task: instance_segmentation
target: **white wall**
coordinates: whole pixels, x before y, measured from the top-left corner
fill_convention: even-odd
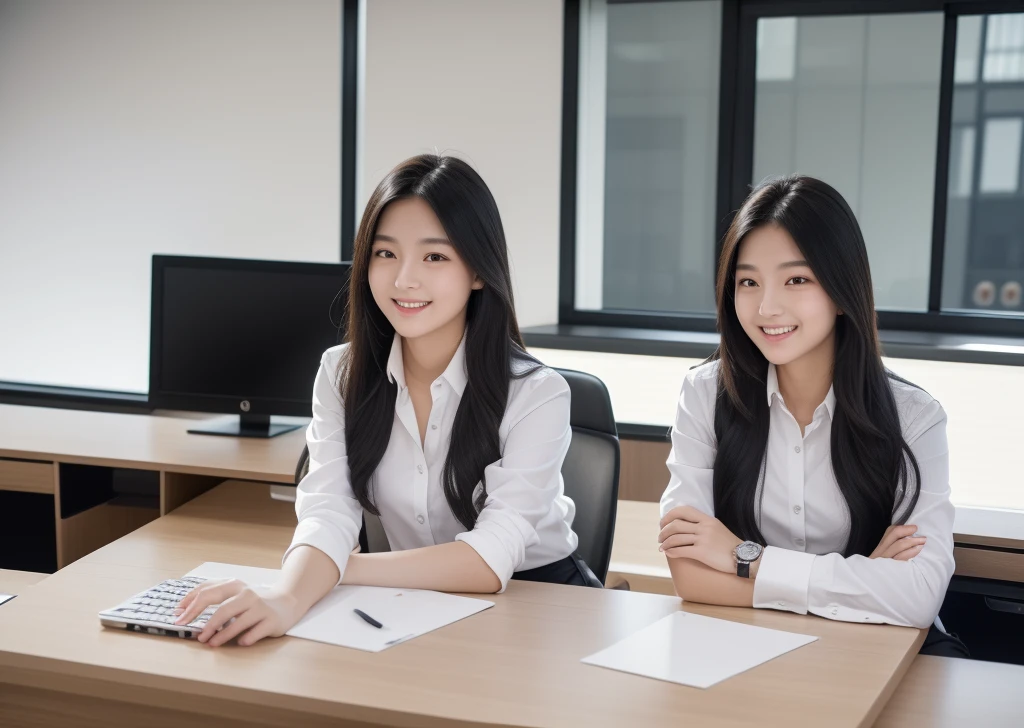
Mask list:
[[[315,261],[339,260],[340,100],[340,0],[223,0],[0,0],[0,379],[137,392],[148,388],[150,257],[154,252]]]
[[[488,183],[499,205],[511,254],[518,317],[521,327],[557,321],[563,0],[369,0],[366,4],[365,77],[363,115],[361,209],[374,187],[394,165],[415,154],[434,151],[451,152],[469,161]]]

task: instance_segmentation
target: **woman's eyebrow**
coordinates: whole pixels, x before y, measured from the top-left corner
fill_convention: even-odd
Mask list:
[[[423,238],[418,241],[421,244],[439,244],[451,246],[451,242],[446,238],[430,237]],[[397,244],[398,240],[385,234],[377,233],[374,237],[374,241],[387,242]]]
[[[777,269],[782,269],[802,267],[810,267],[806,260],[795,260],[780,264]],[[751,264],[745,263],[738,263],[736,266],[736,270],[757,271],[757,267]]]

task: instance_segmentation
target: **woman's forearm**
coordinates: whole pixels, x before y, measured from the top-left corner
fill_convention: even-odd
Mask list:
[[[449,592],[480,593],[495,593],[501,589],[501,581],[477,552],[465,542],[456,541],[449,543],[401,551],[365,554],[358,553],[350,556],[342,580],[343,584],[425,589]]]
[[[282,568],[282,577],[275,587],[278,591],[291,597],[298,616],[305,614],[311,607],[328,593],[339,581],[339,571],[334,561],[322,551],[312,546],[300,545],[289,554]]]
[[[716,605],[753,607],[754,578],[758,561],[751,565],[751,578],[745,578],[713,569],[698,561],[686,558],[668,558],[668,563],[677,594],[685,601]]]

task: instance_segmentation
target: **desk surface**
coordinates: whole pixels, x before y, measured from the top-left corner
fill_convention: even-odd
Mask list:
[[[970,725],[987,727],[1020,725],[1024,712],[1024,666],[927,656],[918,656],[877,722],[875,728],[905,728],[912,725],[921,728],[963,728]]]
[[[9,405],[0,405],[0,457],[133,468],[283,483],[294,483],[294,470],[305,443],[303,428],[271,439],[256,439],[187,434],[187,430],[200,420],[163,416],[122,414]]]
[[[923,633],[908,629],[839,623],[784,613],[681,604],[677,597],[516,582],[486,612],[376,655],[289,638],[265,641],[251,648],[221,648],[100,628],[96,613],[159,580],[181,574],[207,560],[276,567],[295,522],[289,505],[252,497],[253,483],[229,482],[56,573],[4,607],[0,624],[0,682],[99,696],[143,704],[187,705],[193,711],[210,714],[230,708],[232,717],[257,719],[281,710],[389,725],[653,725],[677,725],[683,716],[696,724],[867,725],[875,718],[915,655]],[[715,617],[819,636],[820,640],[705,691],[583,665],[580,659],[681,608]]]
[[[42,581],[48,575],[35,572],[29,572],[10,570],[4,570],[0,569],[0,593],[13,594],[17,595],[22,593],[27,589]]]

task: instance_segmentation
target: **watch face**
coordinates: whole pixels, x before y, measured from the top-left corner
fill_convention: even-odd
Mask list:
[[[738,559],[745,561],[751,561],[757,559],[762,551],[762,547],[758,544],[747,541],[739,545],[736,549],[736,555]]]

